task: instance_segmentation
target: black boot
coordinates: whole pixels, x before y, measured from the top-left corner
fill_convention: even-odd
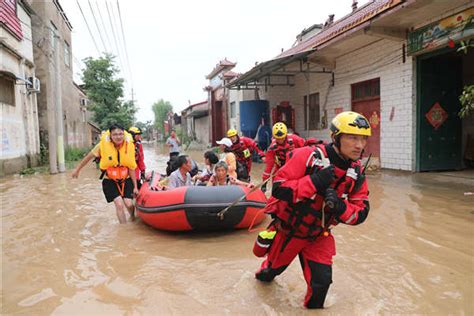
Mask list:
[[[260,281],[265,282],[272,282],[276,275],[273,272],[272,274],[273,270],[271,268],[267,268],[261,270],[255,274],[255,278]]]
[[[313,294],[308,302],[306,306],[309,309],[320,309],[324,308],[324,303],[329,287],[329,285],[321,285],[317,284],[319,285],[314,285],[312,288]]]

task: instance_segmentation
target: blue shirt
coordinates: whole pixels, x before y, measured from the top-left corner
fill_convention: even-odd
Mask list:
[[[179,145],[176,139],[177,138],[173,138],[169,137],[166,142],[166,144],[169,144],[173,146],[171,147],[170,148],[170,153],[179,153]]]
[[[169,189],[171,189],[183,186],[191,186],[192,184],[191,177],[188,171],[186,174],[186,178],[183,178],[183,177],[179,169],[176,170],[170,174],[169,179],[168,185]]]

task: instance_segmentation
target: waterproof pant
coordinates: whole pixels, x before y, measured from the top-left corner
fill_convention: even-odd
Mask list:
[[[285,233],[279,231],[275,236],[266,259],[262,264],[260,270],[256,272],[256,278],[261,281],[268,282],[272,281],[275,277],[283,272],[298,254],[307,286],[307,291],[304,302],[304,306],[308,308],[323,308],[325,298],[332,280],[332,258],[335,254],[335,242],[332,235],[318,237],[314,240],[292,237],[281,252],[282,246],[287,238]]]

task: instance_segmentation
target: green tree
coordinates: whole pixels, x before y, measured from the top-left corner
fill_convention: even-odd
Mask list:
[[[155,121],[155,126],[159,132],[163,135],[165,134],[164,122],[168,117],[168,113],[173,111],[173,107],[169,101],[165,101],[162,99],[158,100],[160,101],[154,103],[152,107],[153,113],[154,111]]]
[[[123,102],[121,99],[123,96],[123,78],[117,78],[118,70],[114,63],[114,57],[107,53],[105,56],[95,59],[89,57],[84,60],[86,67],[82,74],[82,79],[86,92],[91,103],[89,108],[93,113],[93,120],[98,124],[100,128],[104,129],[108,128],[111,124],[117,123],[126,128],[132,125],[137,109],[132,101]]]
[[[474,85],[470,85],[468,86],[464,86],[462,93],[459,98],[461,105],[461,109],[458,114],[459,117],[462,118],[468,117],[470,114],[474,113]],[[457,52],[464,52],[464,54],[468,54],[468,51],[472,48],[474,48],[474,41],[469,40],[465,41],[461,41],[460,46],[457,50]]]

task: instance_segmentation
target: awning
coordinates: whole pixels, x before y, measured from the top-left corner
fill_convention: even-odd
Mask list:
[[[241,88],[251,88],[256,87],[256,82],[264,78],[275,74],[275,72],[296,61],[304,62],[307,56],[311,54],[315,50],[310,48],[308,50],[291,55],[273,59],[259,64],[247,72],[228,84],[227,83],[227,87],[232,88],[240,89]],[[287,71],[284,71],[276,75],[283,76],[292,76],[296,73]],[[269,85],[293,85],[288,82],[285,84],[276,84],[266,83]]]
[[[308,62],[308,56],[343,35],[362,27],[371,20],[385,12],[403,3],[406,0],[380,0],[370,2],[348,15],[326,27],[320,32],[285,51],[275,58],[260,64],[227,85],[227,87],[236,89],[247,88],[255,88],[259,86],[276,86],[280,85],[291,86],[290,77],[287,77],[287,83],[272,84],[267,82],[263,84],[251,84],[256,82],[265,77],[279,75],[277,76],[293,76],[299,73],[333,73],[330,71],[326,71],[324,68],[320,71],[311,71],[307,63],[308,68],[304,69],[303,64]],[[275,72],[296,61],[300,61],[299,69],[295,71],[285,71],[275,74]]]

